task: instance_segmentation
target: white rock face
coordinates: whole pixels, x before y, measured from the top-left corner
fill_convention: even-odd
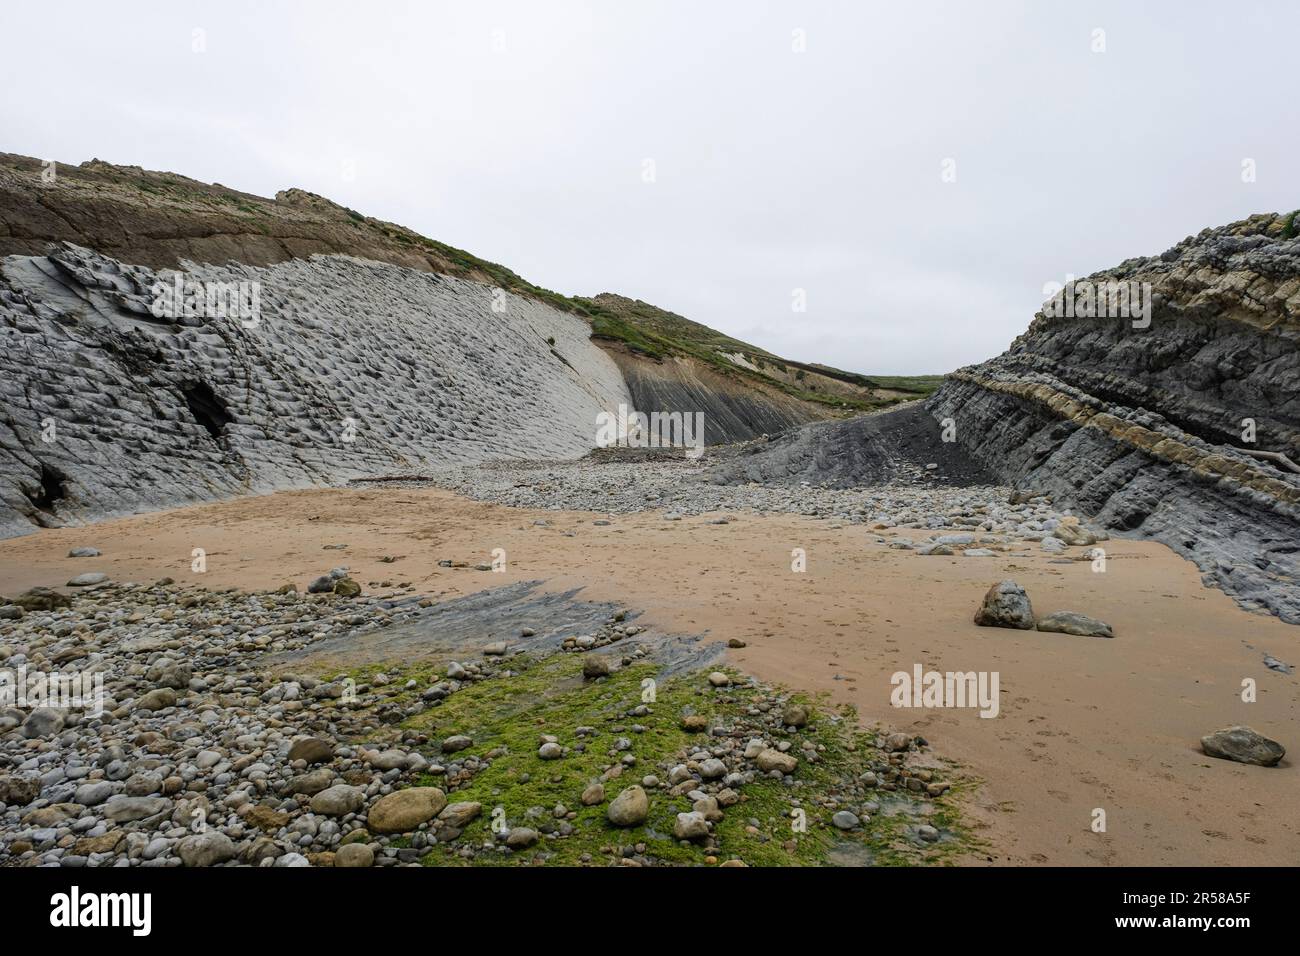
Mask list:
[[[257,284],[260,313],[255,326],[236,318],[156,318],[151,311],[155,282],[171,282],[172,274],[127,265],[71,245],[46,257],[7,257],[0,269],[0,535],[234,495],[340,482],[356,477],[418,473],[498,457],[579,457],[595,445],[597,414],[631,401],[615,362],[591,342],[585,321],[536,301],[501,292],[473,282],[342,256],[318,256],[267,267],[187,265],[187,280]]]

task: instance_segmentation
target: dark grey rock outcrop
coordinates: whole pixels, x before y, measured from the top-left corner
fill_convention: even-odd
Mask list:
[[[1062,317],[1046,307],[1004,355],[952,374],[926,405],[936,421],[951,419],[957,441],[1003,483],[1047,493],[1113,531],[1158,539],[1198,564],[1206,580],[1233,595],[1245,608],[1269,610],[1290,623],[1300,623],[1300,478],[1280,458],[1300,462],[1300,242],[1282,216],[1260,216],[1187,239],[1159,257],[1132,259],[1089,280],[1149,284],[1150,316]]]
[[[631,359],[615,352],[614,357],[623,372],[636,411],[703,414],[705,444],[727,444],[748,441],[765,434],[774,434],[813,420],[807,405],[774,393],[770,394],[753,387],[744,387],[689,359],[672,359],[659,363],[639,359]]]
[[[711,479],[719,484],[796,484],[801,482],[832,488],[852,488],[892,482],[917,482],[936,481],[955,486],[993,483],[992,474],[957,443],[943,441],[941,433],[920,402],[849,420],[817,423],[784,432],[764,442],[750,445],[711,470]]]

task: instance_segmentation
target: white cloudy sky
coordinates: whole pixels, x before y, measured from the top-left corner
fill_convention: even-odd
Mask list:
[[[614,291],[650,301],[794,358],[876,373],[940,372],[997,354],[1027,325],[1047,283],[1161,250],[1204,227],[1300,205],[1296,62],[1300,6],[1291,2],[803,2],[622,0],[486,2],[241,2],[43,2],[0,6],[0,149],[74,164],[93,157],[179,173],[265,195],[294,184],[505,264],[531,280],[570,295]],[[807,290],[807,312],[791,311],[793,289]],[[941,163],[955,159],[956,182],[942,182]],[[1245,159],[1255,161],[1256,182],[1242,182]],[[644,161],[653,159],[657,181],[643,182]],[[795,30],[805,31],[806,52],[793,52]],[[1105,52],[1093,52],[1096,29],[1104,30]],[[194,52],[194,30],[203,30],[206,50]]]

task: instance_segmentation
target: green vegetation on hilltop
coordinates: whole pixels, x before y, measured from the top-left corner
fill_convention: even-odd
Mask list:
[[[936,390],[942,383],[944,375],[883,376],[879,375],[870,375],[869,379],[879,388],[915,393],[919,396],[927,396]]]
[[[633,351],[658,360],[672,355],[694,358],[724,374],[750,379],[799,399],[836,408],[871,410],[901,401],[926,396],[940,384],[942,376],[880,377],[848,372],[828,366],[802,363],[786,359],[693,321],[641,301],[606,293],[593,297],[572,299],[592,323],[593,337],[620,342]],[[883,396],[876,393],[882,390],[905,392],[905,396]]]

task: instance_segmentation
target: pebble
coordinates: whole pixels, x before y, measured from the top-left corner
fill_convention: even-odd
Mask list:
[[[860,818],[855,814],[847,810],[842,810],[835,813],[832,817],[832,824],[837,828],[841,830],[851,830],[861,824]]]
[[[649,800],[646,791],[640,786],[633,786],[622,790],[608,806],[606,815],[609,822],[615,826],[626,827],[638,826],[646,821],[649,811]]]

